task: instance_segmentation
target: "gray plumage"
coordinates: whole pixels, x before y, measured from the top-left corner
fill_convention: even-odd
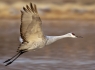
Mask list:
[[[25,9],[25,7],[23,7],[23,11],[21,11],[21,25],[20,30],[21,34],[20,32],[21,36],[22,40],[23,38],[23,43],[21,45],[18,49],[18,51],[23,50],[27,50],[34,49],[38,47],[42,47],[45,46],[46,40],[45,35],[44,35],[41,27],[42,23],[42,22],[38,14],[38,12],[35,4],[30,3],[30,8],[27,4]]]
[[[48,36],[44,35],[43,31],[42,30],[42,25],[41,27],[42,23],[42,22],[39,16],[36,5],[31,3],[30,2],[30,6],[26,5],[27,6],[22,8],[24,9],[21,11],[21,19],[20,32],[21,38],[20,39],[21,43],[19,47],[18,48],[17,52],[18,52],[16,55],[9,59],[4,62],[5,63],[6,63],[5,67],[6,66],[10,64],[15,60],[22,54],[30,50],[36,49],[37,48],[41,48],[45,46],[46,45],[48,45],[60,39],[68,37],[75,38],[79,37],[80,36],[75,36],[75,34],[73,33],[68,33],[64,35],[58,36]]]

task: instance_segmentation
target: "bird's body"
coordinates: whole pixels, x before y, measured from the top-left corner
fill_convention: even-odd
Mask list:
[[[29,50],[39,48],[45,47],[43,46],[48,45],[54,42],[63,38],[67,38],[70,37],[75,38],[77,37],[71,34],[73,33],[67,33],[67,34],[59,36],[45,36],[44,39],[40,38],[34,39],[35,40],[32,39],[30,43],[27,43],[27,45],[25,44],[26,47],[25,48]],[[23,40],[20,36],[20,42],[23,43]],[[22,49],[20,48],[24,49],[24,47],[22,46],[18,49]],[[31,48],[28,48],[28,44],[30,47]],[[23,45],[23,44],[22,43],[22,45]]]
[[[72,33],[68,33],[64,35],[58,36],[47,36],[43,33],[42,28],[42,22],[40,18],[35,4],[30,3],[30,6],[26,5],[26,7],[23,7],[23,11],[21,11],[21,19],[20,32],[21,36],[20,40],[21,42],[20,46],[19,46],[17,51],[18,53],[16,55],[9,59],[4,62],[5,64],[6,62],[6,66],[10,64],[15,60],[22,54],[30,50],[36,49],[37,48],[41,48],[45,46],[46,45],[48,45],[60,39],[68,37],[75,38],[77,38],[77,36],[76,36]]]
[[[35,39],[29,42],[25,42],[22,44],[21,45],[18,49],[19,50],[24,50],[24,49],[28,51],[29,50],[35,49],[38,48],[44,47],[47,40],[45,39],[40,38],[36,38],[36,41]]]

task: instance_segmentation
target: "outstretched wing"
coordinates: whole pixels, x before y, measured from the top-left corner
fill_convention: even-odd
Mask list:
[[[23,40],[23,42],[27,42],[31,41],[32,38],[40,37],[44,37],[41,26],[42,23],[37,11],[36,5],[31,3],[30,2],[30,6],[26,5],[26,7],[23,7],[23,11],[21,11],[21,20],[20,33]]]

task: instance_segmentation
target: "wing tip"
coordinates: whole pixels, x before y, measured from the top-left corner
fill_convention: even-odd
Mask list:
[[[30,6],[26,5],[26,7],[23,7],[23,10],[26,12],[32,12],[37,14],[38,13],[37,9],[36,4],[34,4],[30,2]]]
[[[22,12],[24,11],[20,10],[21,13],[24,13]]]
[[[27,10],[24,6],[23,9],[26,13],[27,11]]]

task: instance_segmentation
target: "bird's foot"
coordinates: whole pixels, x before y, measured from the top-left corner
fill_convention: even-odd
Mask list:
[[[9,59],[3,62],[4,63],[5,63],[11,60],[12,59]]]
[[[9,62],[4,66],[7,66],[11,64],[13,62]]]

